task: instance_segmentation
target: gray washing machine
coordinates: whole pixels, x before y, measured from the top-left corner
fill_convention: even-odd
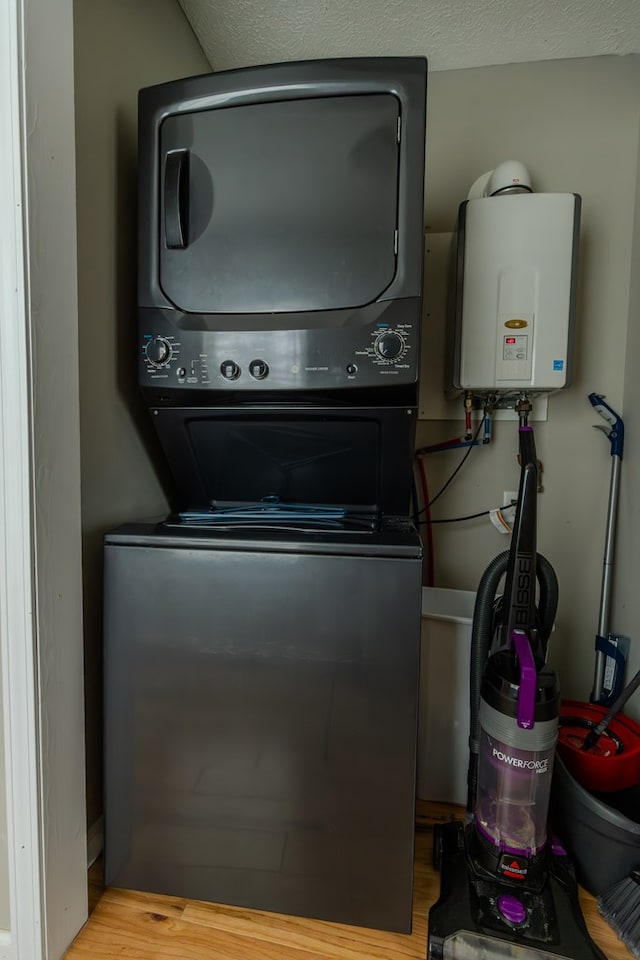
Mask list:
[[[128,525],[108,535],[105,544],[106,882],[119,886],[405,932],[411,928],[421,567],[420,539],[409,523],[422,315],[426,60],[412,57],[336,59],[260,66],[177,80],[139,91],[138,383],[173,481],[172,522]],[[229,521],[228,511],[277,505],[283,511],[264,522]]]
[[[105,550],[106,884],[405,932],[411,930],[417,698],[421,588],[421,547],[413,528],[400,524],[362,532],[199,530],[164,523],[127,525],[106,536]]]

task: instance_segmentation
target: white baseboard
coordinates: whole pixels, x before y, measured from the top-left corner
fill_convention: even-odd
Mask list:
[[[16,955],[15,946],[10,930],[0,929],[0,960],[16,960]]]
[[[87,834],[87,868],[90,868],[103,851],[104,843],[104,819],[101,815],[89,828]]]

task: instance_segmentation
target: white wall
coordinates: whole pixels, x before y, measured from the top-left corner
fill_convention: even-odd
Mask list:
[[[593,391],[606,394],[613,407],[622,410],[638,392],[634,361],[629,359],[625,373],[638,160],[640,57],[589,59],[522,64],[435,73],[429,77],[426,223],[436,233],[453,229],[457,208],[477,175],[512,157],[527,161],[539,190],[577,192],[583,199],[580,287],[573,386],[549,399],[549,421],[535,425],[538,453],[543,463],[544,492],[539,498],[538,548],[554,565],[560,582],[560,604],[552,650],[565,695],[589,697],[593,667],[593,643],[597,625],[610,462],[608,441],[591,427],[599,418],[593,414],[586,395]],[[496,423],[492,446],[474,449],[458,477],[434,507],[434,518],[455,517],[498,506],[503,489],[518,489],[516,424]],[[474,590],[489,560],[508,546],[486,520],[434,527],[436,547],[436,583],[440,586]],[[432,497],[461,458],[460,451],[427,458]],[[460,433],[460,422],[420,423],[418,442],[422,444]],[[634,551],[628,534],[627,547],[617,563],[633,569]],[[628,525],[632,479],[627,475],[626,509],[620,526]],[[627,589],[619,582],[619,604],[634,594],[630,575]],[[636,304],[633,328],[637,327],[638,281],[634,279]]]
[[[176,0],[76,0],[74,11],[75,53],[79,328],[83,563],[84,586],[88,820],[91,825],[102,811],[101,782],[101,637],[102,535],[124,521],[166,514],[168,505],[151,456],[154,448],[145,411],[137,391],[136,252],[136,196],[137,90],[144,86],[210,70],[209,66]]]
[[[640,271],[637,266],[640,258],[640,145],[639,141],[637,186],[635,196],[634,242],[630,253],[632,262],[629,320],[625,369],[623,403],[625,427],[625,449],[621,473],[619,515],[616,556],[614,566],[614,579],[612,629],[631,637],[627,679],[640,668],[640,586],[638,574],[640,567],[640,379],[638,373],[638,360],[640,356]],[[640,719],[640,698],[636,695],[625,710]],[[629,197],[630,207],[634,198]]]

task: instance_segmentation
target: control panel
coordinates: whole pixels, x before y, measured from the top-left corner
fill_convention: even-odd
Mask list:
[[[535,317],[531,314],[527,314],[526,319],[521,318],[504,320],[499,318],[497,332],[496,355],[496,383],[499,384],[503,381],[518,381],[525,382],[531,379],[532,366],[533,344],[535,329]]]
[[[194,330],[176,326],[170,311],[149,308],[140,312],[140,385],[177,391],[229,389],[266,391],[331,389],[355,386],[373,387],[395,383],[407,384],[416,382],[419,351],[419,311],[415,311],[415,301],[407,301],[403,311],[395,301],[393,315],[387,318],[384,309],[372,324],[299,330]]]

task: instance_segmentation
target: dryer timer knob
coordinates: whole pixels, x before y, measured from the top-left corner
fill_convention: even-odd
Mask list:
[[[171,346],[168,341],[161,337],[156,337],[146,343],[145,351],[147,359],[153,366],[159,367],[167,364],[170,360],[172,355]]]
[[[397,358],[403,350],[404,342],[401,336],[394,332],[390,331],[380,335],[375,343],[375,350],[379,356],[387,360],[392,360]]]

